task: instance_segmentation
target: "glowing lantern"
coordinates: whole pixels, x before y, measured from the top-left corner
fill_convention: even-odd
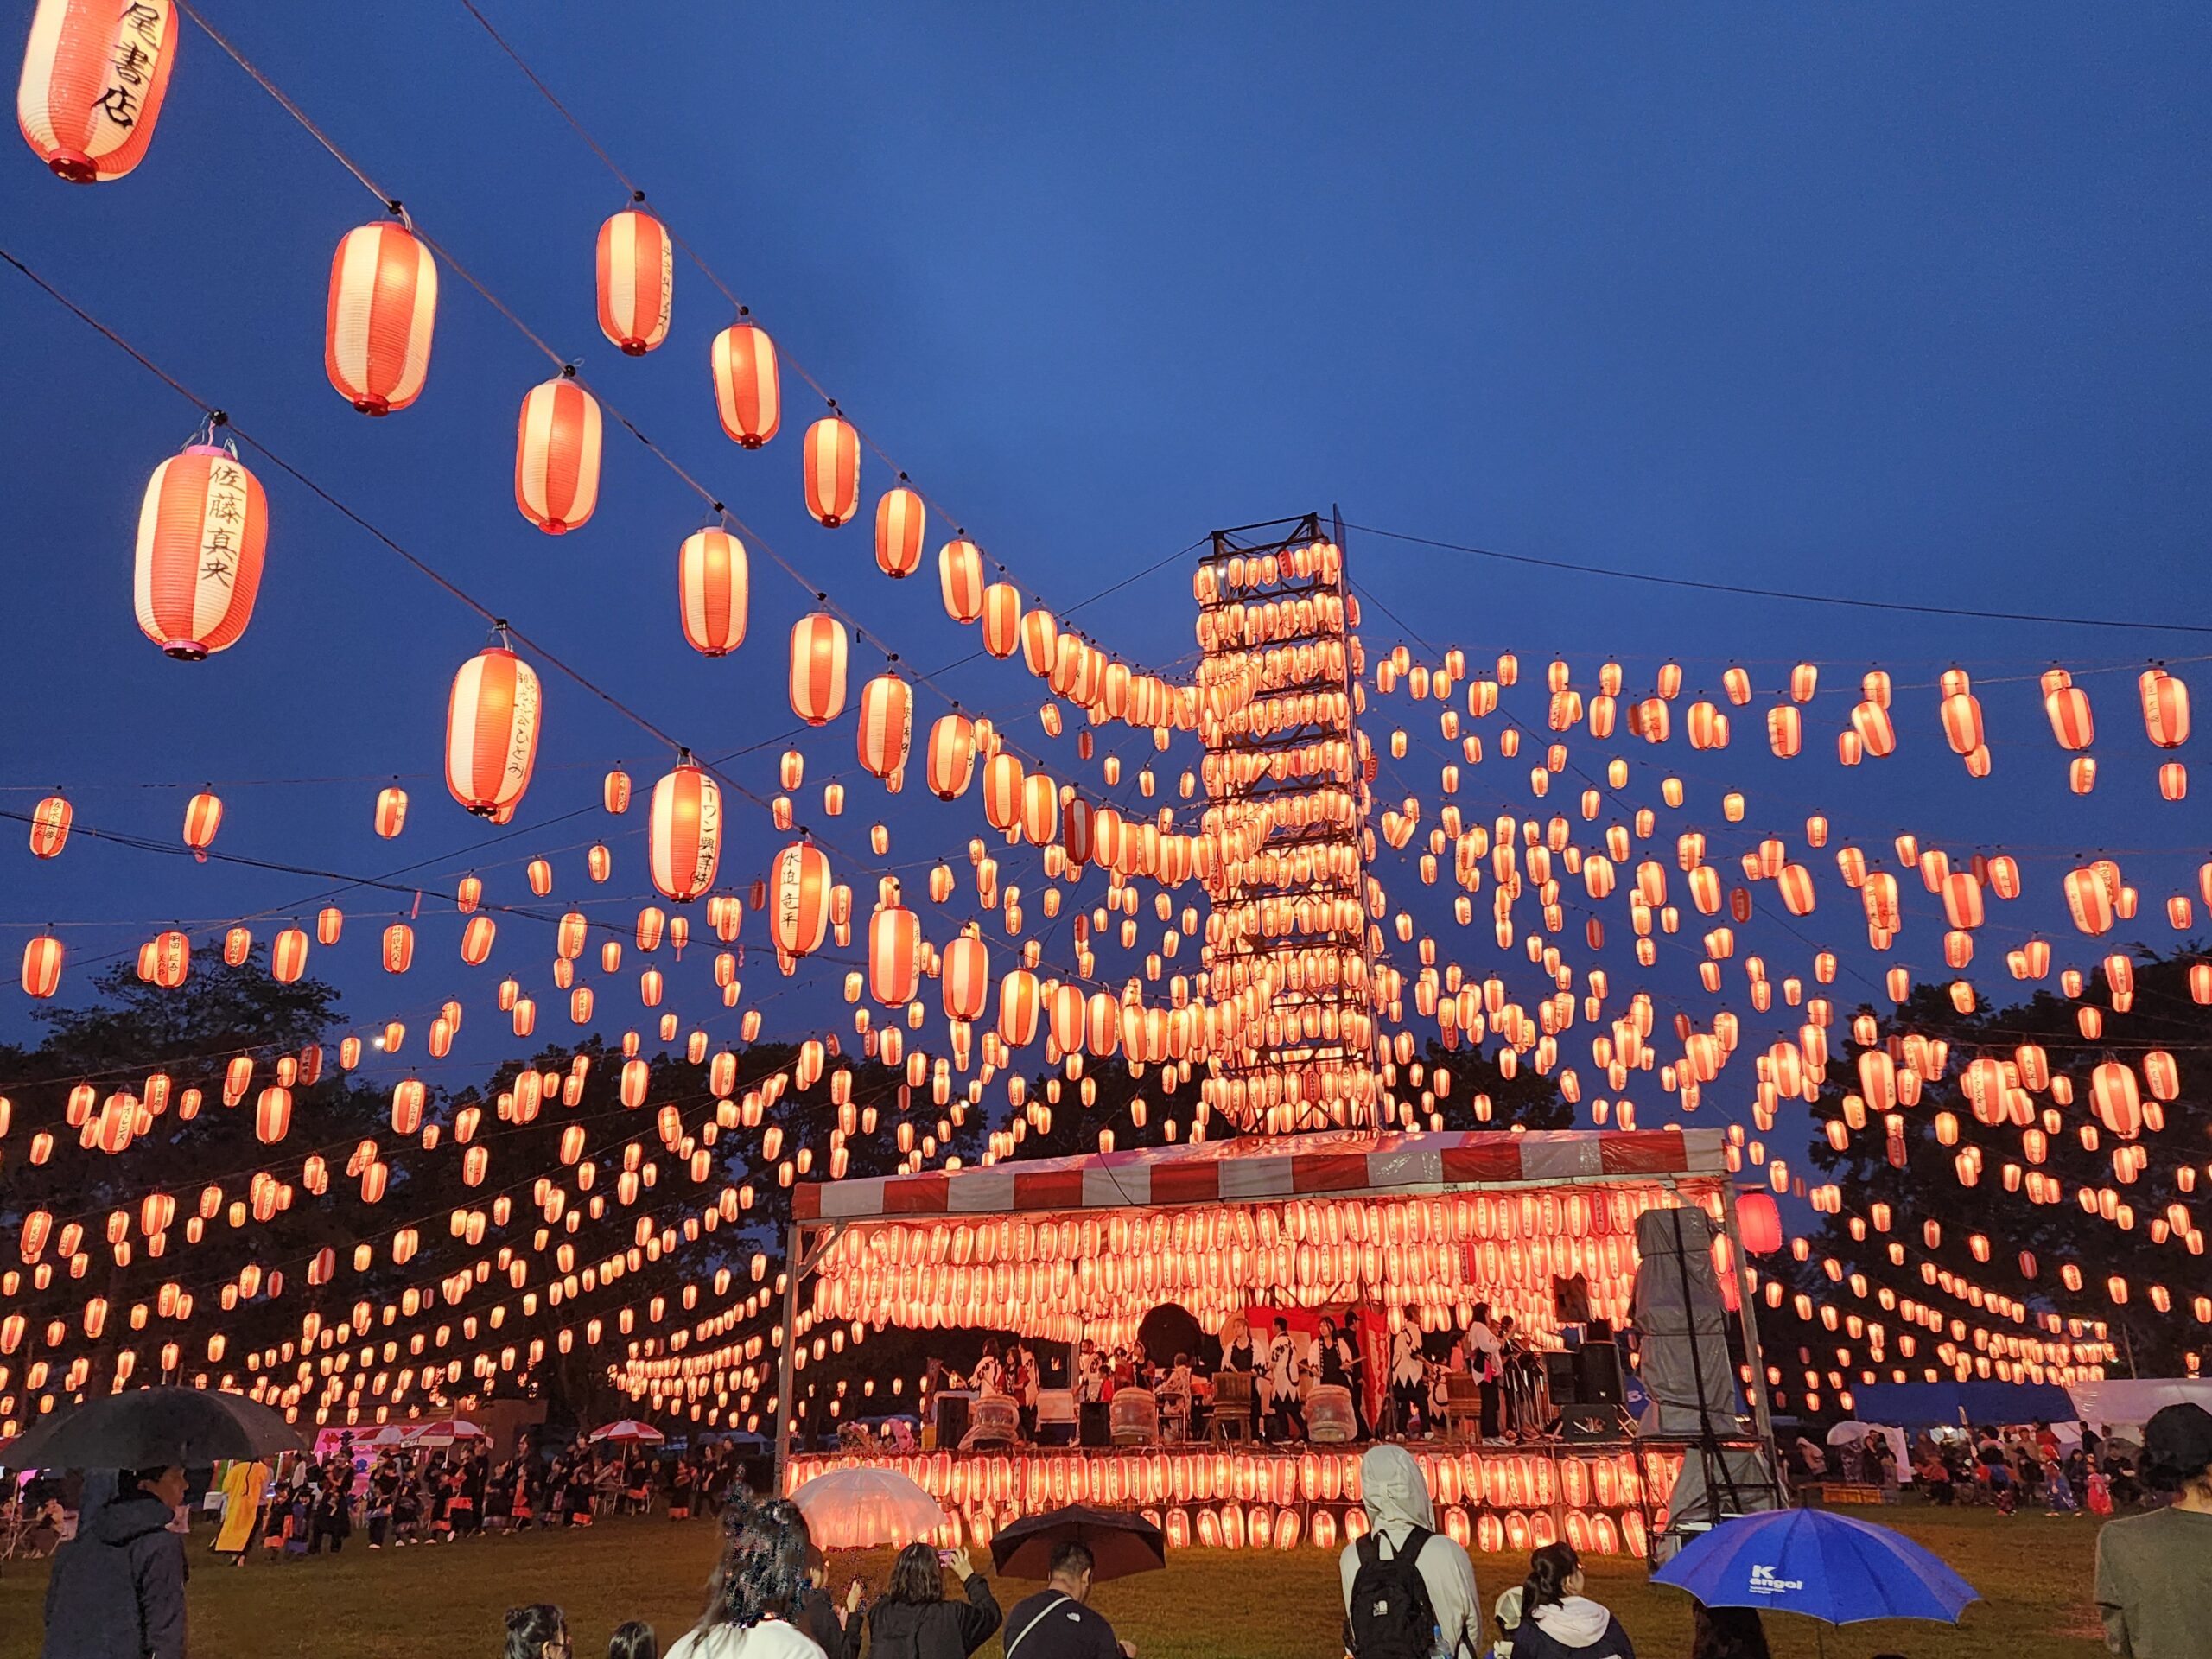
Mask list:
[[[912,700],[911,690],[893,674],[887,672],[868,680],[859,699],[856,744],[859,764],[872,775],[887,779],[904,767],[912,741]]]
[[[925,754],[925,780],[931,791],[943,800],[952,800],[965,792],[972,779],[976,743],[974,723],[957,713],[938,717],[932,726]]]
[[[947,1018],[970,1021],[980,1017],[988,1003],[989,988],[988,951],[983,941],[971,934],[962,934],[946,947],[941,979],[942,1002]]]
[[[871,997],[887,1007],[900,1007],[912,1000],[918,985],[921,942],[918,919],[912,912],[897,905],[877,909],[870,918],[868,982]]]
[[[42,999],[51,997],[58,988],[64,953],[61,940],[50,934],[40,934],[26,942],[22,961],[21,981],[23,990],[30,997]]]
[[[738,648],[746,638],[749,601],[749,570],[747,552],[738,538],[720,528],[706,528],[692,534],[683,544],[679,556],[679,595],[683,630],[688,644],[709,658],[722,656]]]
[[[198,661],[235,643],[249,625],[260,579],[267,537],[267,505],[262,486],[229,448],[197,442],[156,468],[144,493],[137,534],[134,584],[136,616],[143,632],[174,658]]]
[[[30,826],[29,846],[35,856],[43,859],[57,856],[66,846],[73,817],[73,808],[65,798],[55,795],[42,798],[35,808]]]
[[[2123,1139],[2132,1140],[2139,1135],[2143,1124],[2143,1114],[2135,1074],[2132,1068],[2120,1062],[2107,1061],[2096,1067],[2092,1075],[2092,1103],[2107,1130]]]
[[[382,944],[382,965],[386,972],[396,974],[407,972],[411,964],[414,939],[411,927],[404,922],[390,925],[384,932]]]
[[[427,378],[435,325],[437,290],[435,263],[430,249],[402,224],[382,222],[358,227],[343,237],[333,258],[326,321],[326,370],[332,385],[359,411],[377,416],[407,407],[419,397]]]
[[[677,767],[656,783],[652,799],[650,827],[652,877],[658,890],[677,902],[689,902],[711,887],[718,863],[722,824],[719,785],[712,777],[691,762],[688,752],[681,755]]]
[[[373,819],[376,834],[384,838],[396,838],[403,830],[408,804],[408,798],[405,790],[391,785],[381,791],[378,798]]]
[[[295,982],[303,975],[309,944],[305,933],[297,928],[287,928],[277,933],[272,946],[270,961],[272,976],[281,982]]]
[[[626,355],[644,355],[664,342],[670,328],[672,289],[672,243],[664,226],[653,215],[635,207],[616,213],[602,224],[596,242],[598,318],[603,334]]]
[[[1775,1253],[1782,1248],[1783,1234],[1777,1203],[1770,1192],[1756,1192],[1741,1194],[1738,1200],[1738,1224],[1746,1254],[1763,1256]]]
[[[601,413],[595,399],[570,374],[565,373],[532,388],[523,402],[518,419],[515,476],[516,502],[522,515],[549,534],[561,534],[587,523],[595,508],[599,481],[602,432]]]
[[[837,718],[845,705],[849,643],[843,623],[827,613],[813,613],[799,620],[791,635],[790,700],[794,712],[809,725],[820,726]]]
[[[1000,582],[990,584],[984,589],[982,618],[984,650],[991,656],[1001,658],[1010,658],[1019,647],[1021,612],[1020,591],[1010,582]]]
[[[769,886],[770,922],[772,940],[779,950],[792,958],[805,956],[821,948],[829,929],[832,877],[827,857],[810,843],[796,842],[778,855]]]
[[[461,952],[463,961],[469,965],[480,965],[487,959],[496,936],[496,923],[490,915],[478,914],[473,916],[465,926],[461,941]]]
[[[2046,690],[2045,709],[2056,739],[2063,748],[2073,752],[2087,750],[2094,740],[2094,722],[2087,693],[2069,682]]]
[[[2190,707],[2186,685],[2161,669],[2154,668],[2143,672],[2139,680],[2142,711],[2147,733],[2154,746],[2170,749],[2183,746],[2190,734]]]
[[[292,1097],[289,1089],[276,1084],[262,1089],[256,1102],[256,1135],[264,1144],[275,1144],[286,1137],[290,1124]]]
[[[182,828],[182,838],[199,862],[206,862],[205,849],[211,845],[219,830],[223,814],[223,807],[219,798],[209,791],[201,791],[193,796],[188,804]]]
[[[526,791],[534,764],[541,709],[540,684],[533,671],[503,643],[487,647],[463,665],[455,677],[449,700],[446,777],[453,797],[474,814],[489,818],[512,810]]]
[[[945,611],[953,620],[963,623],[974,622],[982,613],[983,604],[982,555],[975,543],[962,537],[944,543],[939,553],[941,592]]]
[[[780,424],[779,382],[775,349],[766,333],[748,323],[737,323],[721,332],[713,343],[711,364],[719,414],[725,434],[747,449],[758,449],[776,435]]]
[[[904,578],[918,568],[925,534],[926,511],[922,499],[916,492],[901,486],[887,492],[879,500],[875,529],[875,556],[880,569],[893,578]]]
[[[806,435],[804,450],[804,499],[809,511],[824,527],[836,528],[849,521],[857,510],[860,488],[860,454],[858,434],[850,424],[833,414],[812,423]]]
[[[101,3],[101,0],[41,0],[35,13],[18,91],[19,127],[35,155],[60,177],[73,182],[108,181],[124,176],[137,165],[150,145],[175,57],[176,22],[171,0],[147,0],[133,4]]]

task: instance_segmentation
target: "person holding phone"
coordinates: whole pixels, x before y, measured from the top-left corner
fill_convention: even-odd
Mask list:
[[[870,1651],[878,1659],[969,1659],[999,1627],[1003,1616],[986,1580],[975,1569],[965,1548],[939,1553],[925,1542],[907,1544],[895,1560],[885,1592],[869,1613]],[[942,1572],[949,1566],[962,1584],[965,1599],[953,1602],[944,1596]]]

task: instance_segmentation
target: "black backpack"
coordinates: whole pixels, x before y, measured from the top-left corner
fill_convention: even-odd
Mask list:
[[[1356,1659],[1428,1659],[1434,1644],[1436,1620],[1417,1562],[1421,1551],[1433,1533],[1417,1526],[1411,1529],[1394,1554],[1386,1560],[1380,1554],[1381,1538],[1371,1533],[1357,1542],[1358,1566],[1353,1580],[1346,1620],[1346,1648]]]

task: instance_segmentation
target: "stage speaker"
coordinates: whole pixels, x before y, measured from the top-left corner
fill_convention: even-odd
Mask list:
[[[1625,1401],[1619,1348],[1609,1339],[1602,1343],[1588,1343],[1576,1353],[1580,1403],[1619,1408]]]
[[[1543,1356],[1549,1397],[1555,1409],[1578,1404],[1581,1397],[1578,1355],[1573,1351],[1546,1351]]]
[[[941,1393],[935,1401],[938,1447],[946,1450],[957,1449],[969,1426],[971,1398],[964,1394]]]
[[[1079,1444],[1085,1447],[1105,1447],[1111,1445],[1109,1402],[1083,1402],[1078,1406]]]

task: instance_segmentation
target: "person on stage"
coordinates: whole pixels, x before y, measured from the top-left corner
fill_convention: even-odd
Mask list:
[[[1340,1335],[1332,1319],[1324,1315],[1319,1322],[1319,1335],[1317,1349],[1319,1363],[1319,1381],[1322,1385],[1344,1387],[1351,1395],[1355,1422],[1356,1440],[1363,1440],[1370,1437],[1358,1380],[1363,1360],[1349,1335]]]
[[[1426,1367],[1416,1310],[1408,1306],[1391,1338],[1390,1378],[1396,1435],[1410,1438],[1416,1414],[1426,1422]]]
[[[1295,1342],[1290,1335],[1287,1319],[1279,1316],[1273,1321],[1273,1333],[1267,1352],[1268,1382],[1270,1396],[1268,1440],[1285,1440],[1305,1438],[1305,1421],[1300,1386],[1303,1368],[1298,1357]]]

